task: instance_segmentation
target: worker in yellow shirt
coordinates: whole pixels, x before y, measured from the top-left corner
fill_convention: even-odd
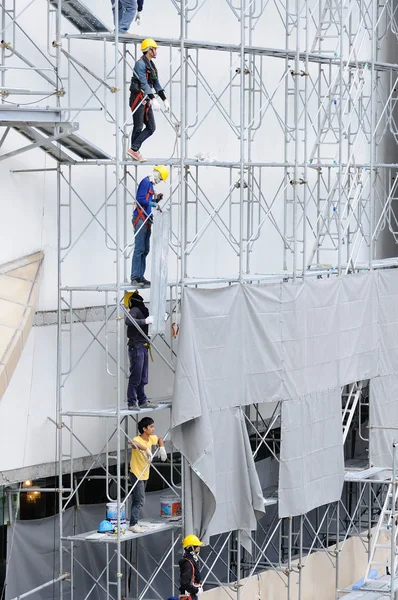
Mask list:
[[[130,523],[129,530],[135,533],[142,533],[147,529],[138,524],[140,513],[145,501],[145,491],[150,471],[150,464],[152,460],[152,446],[159,445],[159,455],[162,461],[167,460],[167,454],[164,445],[163,439],[154,434],[155,427],[153,418],[145,417],[138,422],[139,435],[133,438],[132,443],[132,451],[130,465],[130,481],[133,487],[131,495],[132,499]]]

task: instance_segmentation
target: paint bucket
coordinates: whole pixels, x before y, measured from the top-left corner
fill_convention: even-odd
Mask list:
[[[106,518],[114,527],[117,527],[117,502],[106,503]],[[120,518],[121,530],[126,528],[125,505],[120,507]]]
[[[160,499],[160,516],[167,518],[173,517],[177,517],[181,516],[181,500],[176,496],[162,496]]]

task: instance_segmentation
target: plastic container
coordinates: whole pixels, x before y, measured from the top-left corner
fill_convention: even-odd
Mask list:
[[[106,503],[106,519],[110,521],[115,520],[117,521],[117,504],[116,502]],[[125,520],[125,505],[124,505],[120,507],[120,518],[121,520]]]
[[[112,525],[116,530],[117,526],[117,503],[114,502],[106,504],[106,518]],[[127,528],[127,524],[125,514],[125,504],[120,509],[120,524],[122,532]]]
[[[160,499],[160,516],[167,518],[173,517],[177,517],[181,516],[181,500],[176,496],[162,496]]]

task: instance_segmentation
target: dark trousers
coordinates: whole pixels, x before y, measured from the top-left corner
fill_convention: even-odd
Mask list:
[[[145,492],[147,480],[143,481],[137,479],[137,478],[134,474],[130,472],[129,474],[130,478],[130,482],[133,487],[131,498],[132,501],[131,508],[130,526],[136,525],[140,517],[141,510],[144,505],[145,501]]]
[[[134,229],[135,234],[134,241],[134,250],[132,260],[131,279],[136,279],[140,281],[144,276],[146,268],[146,259],[150,249],[151,226],[147,230],[147,224],[140,218]]]
[[[129,405],[137,403],[144,404],[147,399],[144,388],[148,381],[148,348],[144,346],[137,348],[129,348],[128,351],[130,363],[130,373],[127,391],[127,401]]]
[[[139,150],[143,142],[151,136],[156,131],[156,125],[152,107],[147,105],[140,104],[135,110],[133,114],[133,122],[134,124],[131,139],[131,146],[132,150],[137,151]]]

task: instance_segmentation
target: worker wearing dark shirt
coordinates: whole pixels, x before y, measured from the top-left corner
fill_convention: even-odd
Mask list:
[[[148,381],[148,325],[152,323],[153,319],[144,303],[143,299],[137,291],[130,296],[128,303],[129,307],[129,313],[125,318],[125,323],[127,326],[128,350],[130,365],[130,373],[127,391],[127,401],[129,409],[133,410],[148,406],[148,403],[144,388]],[[134,323],[139,326],[143,333],[138,330]]]
[[[201,594],[203,591],[201,584],[201,575],[199,563],[199,554],[202,543],[197,536],[191,534],[185,537],[183,541],[184,553],[183,558],[179,561],[180,575],[180,585],[179,589],[182,598],[197,600],[197,596]]]
[[[131,79],[129,104],[133,114],[133,122],[134,124],[131,139],[131,148],[127,150],[128,157],[135,161],[141,162],[145,160],[139,151],[143,142],[147,139],[154,133],[156,126],[153,110],[161,107],[155,98],[155,93],[159,96],[163,102],[165,112],[169,112],[170,108],[165,92],[159,80],[157,68],[152,60],[156,58],[158,45],[152,38],[148,38],[142,41],[141,48],[143,54],[141,58],[136,61]]]

